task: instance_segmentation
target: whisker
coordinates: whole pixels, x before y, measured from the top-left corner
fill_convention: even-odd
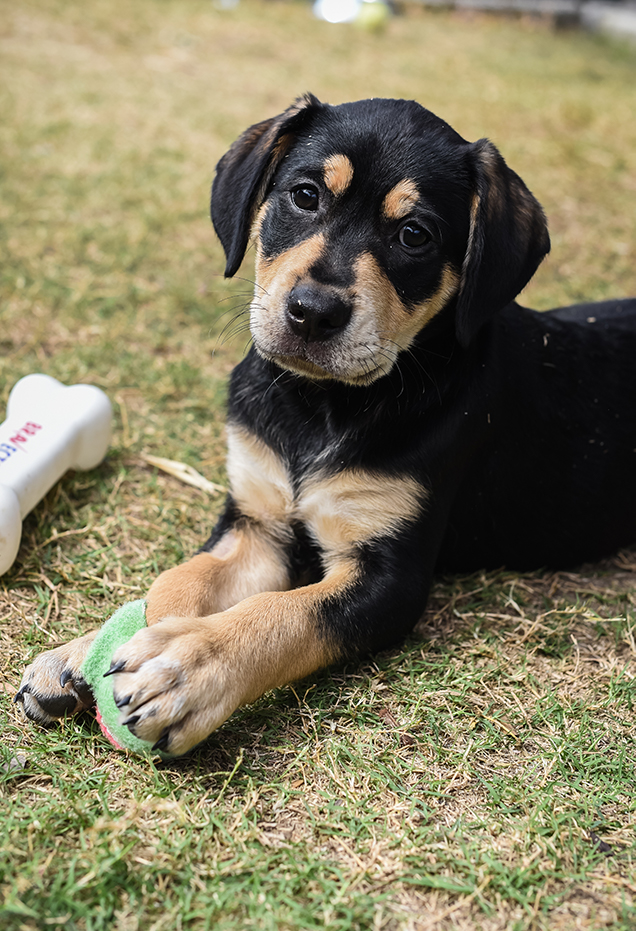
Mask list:
[[[255,288],[260,288],[264,295],[268,295],[267,290],[259,283],[254,280],[247,278],[239,276],[234,276],[234,281],[243,281],[249,284]]]
[[[275,387],[275,385],[288,373],[284,370],[281,370],[280,374],[273,379],[272,380],[265,391],[262,397],[264,401],[271,389]]]
[[[249,312],[249,305],[244,303],[242,304],[236,304],[232,307],[224,311],[218,318],[223,318],[232,315],[231,319],[235,319],[236,317],[245,315],[248,310]]]
[[[243,309],[234,314],[231,319],[226,322],[217,337],[215,349],[221,344],[234,337],[240,333],[249,329],[249,318],[245,319],[245,307]]]
[[[234,340],[238,337],[242,335],[247,333],[251,334],[251,330],[248,324],[243,323],[243,324],[238,325],[231,330],[226,333],[224,337],[224,341]]]
[[[249,289],[237,290],[232,291],[231,293],[221,298],[217,298],[217,303],[222,303],[232,299],[238,296],[253,296],[253,290]]]
[[[227,308],[221,313],[217,315],[217,319],[221,320],[226,317],[230,315],[236,316],[248,312],[250,308],[250,304],[245,302],[235,304],[231,307]]]

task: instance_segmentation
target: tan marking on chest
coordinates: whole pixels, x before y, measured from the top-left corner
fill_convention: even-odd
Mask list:
[[[239,427],[228,424],[228,454],[227,467],[232,495],[245,515],[264,523],[287,524],[292,517],[294,505],[294,497],[288,472],[282,460],[273,450],[254,435]]]
[[[389,476],[360,469],[352,469],[327,477],[310,477],[303,485],[298,503],[299,516],[324,552],[335,557],[347,555],[352,545],[383,536],[397,534],[405,524],[417,518],[425,501],[426,491],[414,478],[406,476]]]
[[[385,218],[392,220],[400,219],[408,215],[415,207],[419,201],[419,193],[415,182],[409,179],[404,179],[397,183],[387,194],[384,199],[382,206],[382,212]]]
[[[298,493],[295,497],[288,471],[279,456],[258,438],[239,427],[230,424],[228,428],[228,469],[232,494],[240,508],[246,515],[259,522],[274,535],[291,537],[291,521],[301,521],[325,554],[328,566],[334,558],[349,557],[352,546],[375,538],[398,533],[405,524],[416,519],[426,501],[427,493],[422,485],[409,476],[389,476],[362,469],[347,469],[333,476],[324,476],[319,472],[306,474]]]
[[[334,154],[326,159],[323,170],[325,186],[335,195],[340,197],[349,187],[353,178],[354,171],[353,166],[349,158],[343,154]]]

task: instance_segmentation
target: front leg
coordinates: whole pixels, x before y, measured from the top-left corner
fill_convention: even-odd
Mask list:
[[[222,611],[256,592],[288,588],[290,579],[285,541],[256,523],[244,517],[229,522],[210,552],[199,554],[184,564],[162,573],[152,585],[148,593],[147,622],[150,627],[167,615],[184,614],[196,617]],[[26,668],[15,701],[21,703],[28,717],[40,724],[48,724],[66,715],[73,715],[92,706],[93,697],[81,674],[81,668],[95,636],[95,631],[59,647],[42,653]],[[225,514],[234,512],[231,500]]]
[[[266,691],[303,677],[341,658],[384,647],[404,636],[416,623],[424,609],[440,536],[428,511],[429,534],[422,525],[426,489],[410,476],[383,475],[358,469],[331,474],[308,474],[293,502],[293,514],[321,556],[322,579],[288,590],[273,591],[270,585],[223,610],[217,605],[207,617],[167,618],[138,633],[113,656],[115,698],[123,712],[123,722],[139,737],[172,754],[183,754],[211,733],[238,707],[255,699]],[[283,517],[290,513],[292,497],[285,493],[285,473],[271,451],[254,438],[236,431],[233,438],[234,455],[233,484],[235,500],[252,528],[278,528],[277,539],[283,540]],[[274,476],[268,495],[263,492],[261,475]]]
[[[208,736],[239,706],[252,701],[269,689],[297,680],[343,657],[396,640],[418,620],[425,601],[422,589],[399,570],[399,560],[390,557],[385,569],[377,559],[365,560],[360,554],[338,561],[319,582],[290,591],[255,595],[226,611],[203,618],[170,618],[139,632],[113,655],[115,700],[123,711],[123,721],[137,737],[153,742],[155,747],[179,756]]]
[[[254,594],[264,591],[275,591],[287,589],[291,583],[288,554],[289,540],[283,528],[269,529],[263,524],[248,518],[238,512],[231,497],[215,534],[217,541],[208,551],[199,553],[186,562],[162,573],[154,582],[148,591],[146,619],[149,626],[171,615],[202,617],[221,612]]]

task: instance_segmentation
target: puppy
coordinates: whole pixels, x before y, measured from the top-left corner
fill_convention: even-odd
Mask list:
[[[550,248],[545,217],[537,200],[487,139],[469,144],[447,124],[414,102],[375,99],[331,107],[307,94],[283,113],[248,129],[220,161],[212,191],[212,218],[227,257],[226,277],[236,274],[251,238],[256,244],[256,286],[250,313],[253,347],[231,376],[228,417],[228,472],[231,491],[212,537],[190,561],[161,575],[149,589],[148,626],[113,656],[115,697],[130,731],[171,753],[183,754],[221,724],[240,704],[334,662],[388,646],[404,637],[422,615],[435,569],[467,571],[504,565],[521,570],[597,559],[636,538],[636,300],[613,301],[536,313],[513,302]],[[91,704],[79,670],[92,635],[40,656],[27,670],[18,697],[30,718],[44,722]]]

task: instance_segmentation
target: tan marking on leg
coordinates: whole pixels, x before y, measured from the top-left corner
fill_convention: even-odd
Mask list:
[[[409,179],[404,179],[397,183],[388,193],[385,197],[381,208],[383,216],[390,220],[394,220],[401,219],[409,214],[418,205],[420,198],[416,183]]]
[[[353,166],[349,158],[343,154],[335,154],[328,157],[324,164],[324,182],[328,189],[336,196],[341,196],[349,187],[353,178],[354,171]]]
[[[202,587],[213,607],[206,617],[168,617],[137,633],[112,659],[125,662],[125,670],[115,675],[116,695],[127,698],[124,715],[134,716],[133,731],[150,742],[163,738],[167,751],[178,754],[186,752],[226,720],[238,706],[253,701],[264,692],[310,674],[338,658],[341,645],[331,641],[321,622],[323,607],[338,597],[347,598],[347,590],[355,584],[360,570],[354,545],[374,538],[400,532],[402,525],[417,518],[426,502],[427,491],[411,476],[396,477],[359,469],[328,476],[318,473],[307,478],[294,498],[285,465],[270,448],[244,430],[232,424],[234,483],[252,515],[222,538],[211,554],[200,554],[179,570],[183,577],[166,575],[167,605],[181,583],[185,583],[185,604],[192,588]],[[285,557],[285,535],[292,520],[303,520],[324,555],[325,575],[319,582],[290,590]],[[246,474],[252,468],[260,477],[254,483]]]
[[[319,610],[327,600],[344,593],[357,577],[357,565],[354,559],[342,559],[327,572],[322,581],[281,593],[267,593],[249,598],[221,616],[227,633],[241,657],[245,654],[252,659],[251,667],[244,681],[244,694],[240,704],[252,701],[265,691],[304,677],[336,660],[339,651],[320,631]]]
[[[155,580],[148,593],[147,622],[149,626],[158,622],[167,616],[179,615],[193,617],[203,617],[224,611],[250,596],[263,591],[281,591],[289,588],[290,580],[284,546],[263,528],[248,523],[226,534],[211,552],[198,554],[187,562],[163,573]]]
[[[425,504],[427,493],[424,487],[411,476],[391,476],[353,468],[329,477],[311,477],[304,483],[299,496],[298,513],[323,551],[327,566],[350,553],[352,546],[375,538],[398,533],[403,525],[417,518]]]
[[[303,677],[327,665],[338,657],[338,650],[320,630],[320,608],[327,600],[344,593],[357,577],[354,560],[343,560],[320,582],[287,592],[255,595],[222,613],[203,618],[169,618],[154,626],[140,631],[114,654],[113,661],[125,661],[125,670],[114,676],[116,697],[130,697],[123,716],[135,714],[134,733],[146,740],[155,741],[168,731],[168,752],[183,754],[225,721],[237,707],[254,700],[266,691]]]
[[[228,443],[228,471],[232,496],[247,519],[243,521],[220,540],[211,552],[198,554],[187,562],[161,574],[152,585],[148,595],[147,624],[155,623],[168,615],[202,617],[223,611],[256,592],[286,590],[290,583],[288,565],[285,550],[293,535],[290,527],[294,506],[294,498],[289,475],[280,457],[256,436],[243,428],[231,424],[227,426]]]

